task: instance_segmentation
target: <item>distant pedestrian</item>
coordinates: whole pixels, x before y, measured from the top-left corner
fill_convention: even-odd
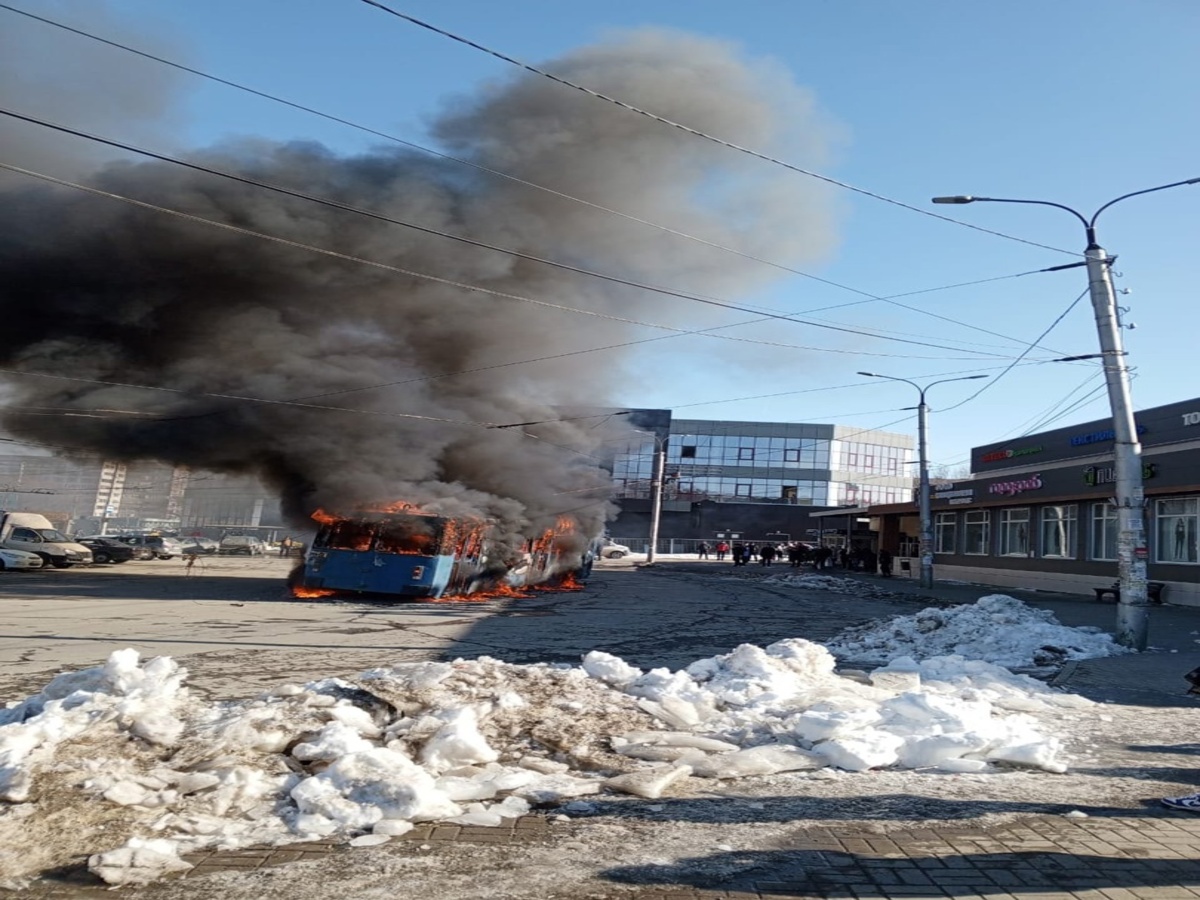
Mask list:
[[[732,548],[734,566],[741,566],[745,564],[745,557],[744,559],[745,548],[743,544],[739,542],[735,542]]]
[[[291,552],[293,544],[292,538],[290,536],[286,536],[280,543],[279,552],[279,558],[288,557]]]
[[[756,553],[756,549],[754,545],[748,543],[743,546],[742,555],[742,565],[747,565]]]
[[[729,545],[726,541],[721,541],[716,544],[715,550],[716,554],[716,559],[719,561],[723,561],[730,549]]]
[[[707,543],[702,541],[698,546],[697,550],[699,559],[709,559],[709,547]]]
[[[849,555],[847,549],[844,547],[838,551],[838,563],[843,570],[849,570]]]
[[[776,555],[776,550],[774,546],[770,544],[764,544],[760,549],[760,564],[764,566],[770,566]]]
[[[879,552],[879,562],[880,574],[885,577],[892,577],[893,557],[891,552],[882,548]]]

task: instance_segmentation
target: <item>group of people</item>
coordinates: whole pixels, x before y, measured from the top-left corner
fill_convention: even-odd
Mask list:
[[[770,566],[777,560],[781,562],[786,560],[791,568],[799,568],[809,563],[817,570],[839,567],[845,570],[856,570],[891,577],[893,567],[893,554],[885,549],[877,553],[867,548],[854,548],[851,552],[845,548],[835,549],[823,546],[814,548],[799,542],[785,544],[736,542],[731,545],[725,541],[719,541],[712,547],[706,542],[701,542],[697,548],[698,559],[710,559],[710,549],[718,561],[724,561],[731,553],[734,566],[746,566],[756,557],[762,566]]]

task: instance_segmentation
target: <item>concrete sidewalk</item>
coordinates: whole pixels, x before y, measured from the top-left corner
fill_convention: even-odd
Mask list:
[[[631,900],[707,900],[807,898],[1036,898],[1040,900],[1200,900],[1200,815],[1168,810],[1147,797],[1143,808],[1088,808],[1085,815],[1031,815],[993,827],[973,827],[961,821],[931,822],[929,827],[880,827],[875,823],[836,828],[798,825],[764,850],[736,850],[720,845],[702,857],[711,869],[743,872],[719,884],[703,881],[693,860],[634,865],[602,871],[583,897]],[[1150,607],[1150,651],[1068,664],[1052,683],[1102,703],[1189,710],[1188,722],[1200,699],[1187,694],[1182,674],[1200,663],[1200,609],[1166,606]],[[604,826],[597,819],[557,817],[553,809],[545,815],[527,816],[499,829],[425,824],[389,845],[388,852],[431,865],[452,865],[453,851],[464,846],[507,855],[538,846],[569,856],[581,833]],[[1028,592],[943,581],[924,591],[916,581],[833,571],[828,572],[933,603],[972,603],[988,593],[1005,593],[1052,612],[1063,624],[1114,630],[1117,607],[1081,596]],[[187,889],[177,896],[195,897],[219,891],[220,877],[339,857],[352,866],[343,842],[323,841],[272,848],[202,852],[187,857],[196,866],[173,886]],[[66,898],[99,897],[103,888],[78,869],[38,883],[31,896]],[[1173,753],[1200,752],[1196,736],[1182,729]],[[171,883],[138,890],[138,898],[173,898]],[[480,883],[478,897],[501,896]],[[1194,783],[1200,789],[1200,758]],[[567,900],[570,895],[554,893],[553,900]]]

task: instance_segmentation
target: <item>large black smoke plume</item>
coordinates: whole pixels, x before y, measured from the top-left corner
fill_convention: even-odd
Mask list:
[[[553,421],[564,407],[609,404],[622,374],[614,350],[515,364],[656,335],[652,330],[478,293],[240,234],[73,190],[10,180],[0,203],[0,287],[8,314],[0,339],[0,366],[80,381],[12,375],[5,428],[28,439],[126,459],[150,458],[201,469],[254,474],[280,491],[293,521],[317,508],[407,500],[443,511],[497,517],[516,534],[544,527],[557,512],[570,511],[593,533],[605,516],[604,475],[590,455],[614,435],[591,419],[496,430],[463,423],[500,424]],[[456,155],[547,187],[765,257],[792,263],[821,254],[829,241],[824,199],[805,179],[531,75],[448,105],[432,131]],[[446,161],[389,149],[345,159],[311,143],[276,144],[250,140],[188,155],[206,165],[519,251],[681,289],[728,295],[763,284],[765,270],[753,263],[572,201]],[[650,322],[705,324],[708,312],[685,301],[626,288],[161,162],[132,160],[108,164],[88,177],[89,184],[117,194],[359,258],[567,306]],[[725,44],[674,34],[639,32],[573,53],[547,66],[560,74],[704,131],[811,160],[824,146],[806,95],[778,71],[744,65]],[[215,395],[351,408],[347,412],[219,397]],[[637,402],[636,384],[625,384],[621,400]],[[50,146],[77,139],[50,133]]]

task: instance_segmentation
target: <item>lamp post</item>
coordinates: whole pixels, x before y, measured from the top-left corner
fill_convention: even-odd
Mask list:
[[[860,375],[907,383],[917,389],[919,394],[918,417],[919,507],[920,528],[919,545],[920,569],[920,586],[927,589],[933,587],[932,526],[927,441],[927,429],[928,407],[925,399],[927,390],[934,385],[956,381],[983,379],[990,376],[984,375],[965,376],[935,381],[922,386],[908,379],[868,372],[859,372]]]
[[[1071,207],[1048,201],[962,195],[931,198],[937,204],[963,204],[975,202],[1011,203],[1048,206],[1066,210],[1084,225],[1087,242],[1085,254],[1090,296],[1098,332],[1114,431],[1115,504],[1117,511],[1118,532],[1117,549],[1119,591],[1116,639],[1120,644],[1139,650],[1145,650],[1148,635],[1146,551],[1141,453],[1131,402],[1129,371],[1126,362],[1110,271],[1111,260],[1096,239],[1095,223],[1101,213],[1118,202],[1132,197],[1176,187],[1200,183],[1199,177],[1120,195],[1103,205],[1088,219]]]
[[[659,531],[661,516],[664,480],[666,447],[667,437],[654,432],[640,430],[635,432],[652,438],[655,446],[655,452],[653,462],[651,488],[651,516],[649,542],[646,564],[654,564],[656,557],[656,549]]]

